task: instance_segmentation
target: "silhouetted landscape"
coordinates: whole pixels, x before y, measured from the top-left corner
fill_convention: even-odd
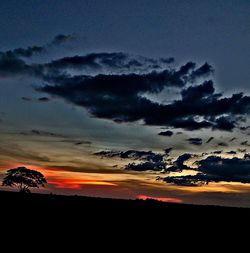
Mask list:
[[[216,216],[221,218],[226,214],[232,213],[232,214],[243,217],[250,214],[250,209],[248,208],[229,207],[205,205],[180,204],[163,202],[151,199],[143,200],[138,199],[134,200],[116,199],[102,198],[79,196],[69,196],[50,194],[46,194],[30,193],[28,194],[16,192],[0,191],[1,211],[8,215],[13,212],[19,211],[30,214],[41,213],[46,216],[48,214],[58,216],[70,214],[74,214],[74,218],[83,218],[87,213],[88,217],[94,217],[99,218],[104,216],[109,217],[114,217],[117,215],[135,216],[142,217],[146,214],[159,215],[158,217],[168,217],[181,218],[189,216],[198,218],[202,215],[208,214],[211,216]]]

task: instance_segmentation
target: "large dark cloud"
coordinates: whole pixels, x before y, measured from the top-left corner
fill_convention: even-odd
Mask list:
[[[246,154],[243,159],[235,157],[231,159],[218,157],[219,156],[210,156],[198,162],[197,161],[198,167],[196,175],[188,175],[174,176],[170,176],[163,178],[163,181],[179,185],[184,185],[195,186],[200,185],[207,184],[211,182],[223,182],[221,181],[229,182],[250,183],[250,155]]]
[[[212,81],[206,81],[201,85],[189,87],[181,91],[182,99],[173,102],[169,104],[162,104],[152,101],[145,96],[142,96],[143,93],[159,93],[166,87],[178,86],[181,87],[185,85],[185,78],[192,65],[188,63],[188,67],[182,66],[179,70],[174,72],[167,70],[160,72],[152,72],[145,74],[107,75],[87,76],[78,76],[53,80],[58,84],[54,85],[46,85],[38,90],[61,97],[74,104],[87,108],[92,115],[99,118],[104,118],[119,122],[131,122],[139,120],[143,120],[148,125],[162,125],[191,130],[206,128],[225,130],[231,130],[237,125],[236,116],[249,113],[250,97],[242,95],[242,93],[234,94],[230,97],[224,97],[220,94],[216,93]]]
[[[165,58],[155,59],[138,56],[134,56],[120,52],[116,53],[96,53],[59,58],[47,63],[27,63],[26,58],[43,51],[46,46],[33,46],[25,49],[20,48],[0,53],[0,77],[11,77],[20,75],[33,76],[46,84],[36,90],[60,97],[73,104],[86,108],[92,116],[112,120],[116,122],[132,122],[141,120],[147,125],[153,125],[194,130],[206,128],[229,131],[236,127],[243,118],[250,110],[250,97],[240,93],[234,94],[230,97],[223,97],[221,93],[216,93],[212,80],[206,81],[199,85],[186,87],[200,78],[205,78],[213,72],[213,68],[207,63],[197,67],[194,62],[188,62],[179,67],[168,66],[173,62],[174,58]],[[159,101],[150,99],[151,94],[157,95],[167,88],[179,88],[181,98],[167,104]],[[73,35],[57,35],[49,45],[57,45],[72,39]],[[81,71],[81,75],[72,75],[71,69]]]
[[[143,160],[154,163],[161,162],[163,162],[165,154],[155,153],[152,151],[140,151],[136,150],[120,151],[102,150],[104,151],[100,151],[93,154],[99,156],[112,158],[113,157],[118,157],[124,159],[128,159]]]

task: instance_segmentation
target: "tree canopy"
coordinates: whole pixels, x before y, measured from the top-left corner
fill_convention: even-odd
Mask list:
[[[20,192],[30,192],[30,188],[39,188],[40,186],[44,187],[47,182],[43,174],[42,173],[35,170],[31,170],[25,167],[19,167],[17,168],[9,169],[7,172],[2,184],[4,186],[16,187],[18,188]]]

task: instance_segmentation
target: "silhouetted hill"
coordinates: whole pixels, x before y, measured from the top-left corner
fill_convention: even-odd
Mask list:
[[[15,192],[0,191],[0,196],[1,212],[9,213],[17,210],[25,213],[35,209],[38,212],[42,211],[44,214],[47,213],[59,215],[65,213],[74,213],[74,216],[88,214],[94,215],[113,214],[122,213],[128,215],[140,215],[148,213],[166,216],[173,216],[181,218],[184,215],[198,216],[202,213],[208,212],[211,215],[216,214],[217,216],[226,214],[230,212],[241,215],[250,214],[250,209],[246,208],[225,207],[219,206],[194,205],[169,203],[157,201],[152,199],[144,200],[131,200],[117,199],[101,198],[78,196],[69,196],[49,194],[38,194],[34,193],[26,194]]]
[[[250,209],[246,208],[237,208],[213,206],[204,206],[166,203],[153,200],[128,200],[97,198],[77,196],[48,195],[44,194],[24,194],[13,192],[8,192],[0,191],[0,214],[1,224],[9,224],[4,226],[5,234],[12,234],[13,231],[20,230],[23,237],[30,236],[37,238],[37,233],[43,236],[48,236],[52,242],[55,237],[71,237],[75,241],[78,237],[78,244],[87,237],[100,240],[104,237],[108,240],[114,240],[111,238],[117,238],[121,239],[127,237],[131,240],[137,241],[137,236],[152,236],[155,238],[179,238],[188,236],[192,237],[192,230],[197,235],[202,237],[203,233],[211,230],[212,235],[220,238],[220,234],[224,231],[231,233],[233,227],[247,226],[250,215]],[[64,242],[58,241],[60,245]]]

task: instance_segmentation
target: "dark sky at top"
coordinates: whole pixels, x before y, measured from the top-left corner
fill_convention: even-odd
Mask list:
[[[165,57],[174,56],[178,62],[193,60],[197,62],[206,60],[216,68],[216,77],[220,86],[227,89],[239,90],[248,89],[250,57],[249,53],[250,35],[249,27],[250,21],[250,16],[249,12],[250,4],[249,0],[233,1],[213,0],[209,1],[187,0],[183,1],[147,0],[142,1],[138,0],[107,0],[103,1],[93,0],[61,0],[25,1],[1,0],[0,5],[0,28],[1,32],[0,49],[6,49],[36,44],[50,40],[54,35],[59,33],[68,34],[76,33],[79,37],[78,48],[74,45],[72,52],[99,51],[121,51],[148,56]]]

